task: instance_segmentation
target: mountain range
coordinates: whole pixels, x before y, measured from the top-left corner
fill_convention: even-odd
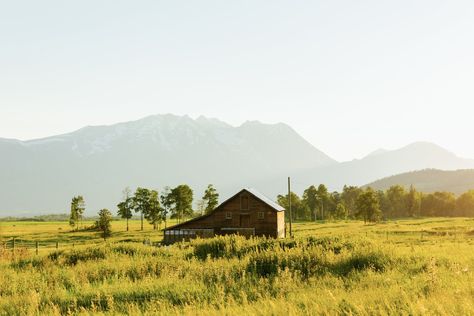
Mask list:
[[[339,189],[344,185],[363,185],[381,178],[404,172],[429,168],[449,170],[474,168],[474,160],[460,158],[438,146],[428,143],[415,143],[394,151],[379,150],[362,159],[339,163],[313,146],[286,124],[264,124],[257,121],[250,121],[235,127],[218,120],[204,117],[193,119],[187,116],[178,116],[168,114],[150,116],[139,120],[106,126],[89,126],[68,134],[27,141],[0,139],[0,215],[13,215],[39,213],[64,212],[68,210],[71,197],[81,193],[86,199],[88,213],[96,213],[98,209],[106,207],[114,210],[124,188],[142,186],[159,189],[187,182],[195,191],[195,197],[199,198],[207,184],[212,183],[218,188],[222,199],[243,187],[255,187],[272,198],[286,191],[286,176],[292,177],[294,191],[300,192],[310,184],[326,183],[331,190]]]

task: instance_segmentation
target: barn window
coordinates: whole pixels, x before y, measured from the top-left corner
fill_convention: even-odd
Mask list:
[[[264,212],[258,212],[257,216],[259,220],[263,220],[264,218]]]
[[[228,220],[232,219],[232,212],[226,212],[226,214],[225,218]]]
[[[249,208],[249,200],[248,196],[244,195],[242,196],[241,197],[241,210],[248,210]]]

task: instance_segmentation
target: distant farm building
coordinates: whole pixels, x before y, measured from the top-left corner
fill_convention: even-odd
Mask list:
[[[220,235],[236,234],[248,236],[264,236],[276,238],[285,238],[285,209],[254,189],[244,189],[239,192],[218,206],[215,210],[210,213],[170,227],[164,230],[164,243],[168,244],[173,242],[192,239],[197,237],[204,238]]]

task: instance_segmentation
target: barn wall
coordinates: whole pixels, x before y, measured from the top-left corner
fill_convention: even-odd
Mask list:
[[[252,195],[246,192],[240,194],[219,207],[215,212],[210,215],[197,220],[181,224],[177,229],[208,228],[213,228],[216,234],[221,234],[221,228],[240,228],[244,227],[251,228],[255,228],[255,235],[262,236],[277,237],[284,237],[284,226],[285,228],[284,212],[278,212]],[[241,196],[248,196],[248,209],[244,211],[241,207]],[[264,219],[258,219],[259,212],[264,212]],[[231,219],[226,219],[227,212],[231,214]],[[248,216],[246,222],[244,216]]]
[[[286,237],[285,217],[285,212],[283,211],[277,213],[278,229],[278,238],[282,238]]]

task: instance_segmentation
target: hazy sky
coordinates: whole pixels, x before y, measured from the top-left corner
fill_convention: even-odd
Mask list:
[[[322,1],[203,1],[100,1],[42,1],[0,0],[0,137],[30,139],[71,131],[86,125],[107,124],[135,119],[152,114],[168,113],[211,116],[238,125],[247,120],[258,120],[270,123],[282,121],[288,123],[318,148],[340,161],[362,156],[380,147],[395,148],[420,140],[436,142],[461,156],[474,157],[474,0]]]

